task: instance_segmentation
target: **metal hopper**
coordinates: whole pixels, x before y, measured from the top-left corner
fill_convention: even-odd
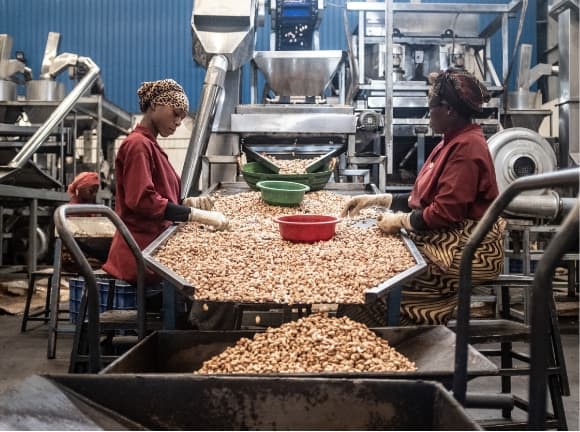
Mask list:
[[[337,70],[343,58],[343,52],[336,50],[324,50],[322,51],[259,51],[255,52],[253,60],[257,66],[262,72],[271,89],[279,95],[286,96],[318,96],[322,94]]]

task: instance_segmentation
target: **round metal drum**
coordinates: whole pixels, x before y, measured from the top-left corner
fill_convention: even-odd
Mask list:
[[[502,130],[488,139],[489,148],[493,159],[498,185],[500,192],[506,189],[516,179],[529,175],[546,173],[555,171],[557,167],[557,162],[555,153],[548,141],[536,132],[525,128],[518,127]],[[535,190],[522,193],[529,195],[537,195],[539,191]]]
[[[26,83],[26,100],[33,101],[61,101],[64,97],[64,86],[61,82],[45,79],[43,80],[31,80]]]
[[[64,84],[59,82],[47,79],[42,79],[40,80],[31,80],[26,83],[26,100],[33,102],[60,102],[64,97],[65,93]],[[36,124],[44,123],[56,108],[56,104],[31,104],[25,108],[25,110],[31,123]]]

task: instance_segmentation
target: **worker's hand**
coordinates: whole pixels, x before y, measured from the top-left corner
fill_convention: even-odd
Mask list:
[[[202,196],[198,197],[188,197],[183,200],[182,205],[193,208],[197,208],[203,210],[209,210],[213,209],[214,203],[212,199],[208,196]]]
[[[402,227],[408,230],[412,230],[412,226],[410,222],[410,217],[411,213],[385,213],[378,216],[377,219],[377,226],[384,232],[388,234],[397,234]]]
[[[194,208],[192,208],[189,217],[189,222],[196,222],[214,227],[215,229],[219,231],[227,229],[229,226],[229,222],[225,215],[219,212],[202,210]]]
[[[370,195],[372,194],[354,196],[346,203],[341,212],[341,217],[352,216],[357,216],[363,209],[374,206],[379,206],[387,208],[390,208],[392,201],[392,195],[388,193],[384,194]]]

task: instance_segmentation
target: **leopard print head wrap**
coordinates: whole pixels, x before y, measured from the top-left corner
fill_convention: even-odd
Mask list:
[[[466,71],[450,69],[449,70],[430,76],[430,80],[433,85],[430,96],[429,106],[436,106],[441,100],[445,100],[459,113],[465,116],[469,116],[482,111],[482,104],[489,101],[490,95],[484,86],[480,83],[476,77]]]
[[[137,92],[141,111],[145,113],[152,104],[165,105],[177,109],[181,109],[188,113],[189,109],[189,101],[181,85],[171,79],[166,79],[155,81],[142,83]]]

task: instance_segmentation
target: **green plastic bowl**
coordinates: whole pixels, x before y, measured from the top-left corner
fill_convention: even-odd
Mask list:
[[[257,162],[250,162],[242,166],[242,175],[247,184],[254,190],[258,190],[257,183],[264,180],[275,180],[299,183],[310,187],[310,191],[314,191],[323,189],[329,180],[332,174],[332,170],[329,170],[327,165],[317,172],[304,174],[279,174],[273,173],[267,168]]]
[[[262,199],[269,204],[281,206],[294,206],[298,205],[302,202],[305,192],[309,191],[311,187],[298,183],[285,181],[265,180],[257,183],[256,185],[261,191]]]

